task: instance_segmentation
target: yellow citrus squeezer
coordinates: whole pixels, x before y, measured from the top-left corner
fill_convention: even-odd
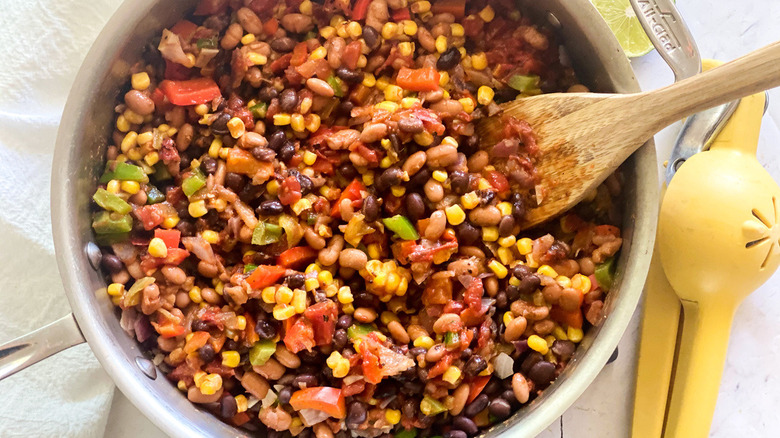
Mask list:
[[[652,307],[648,306],[642,330],[659,329],[658,342],[653,342],[643,334],[637,376],[638,380],[633,429],[634,437],[657,438],[659,429],[663,429],[662,436],[669,438],[695,438],[708,436],[718,393],[734,311],[741,301],[770,277],[780,264],[780,188],[755,157],[759,131],[765,103],[764,92],[742,99],[734,115],[707,151],[694,155],[679,168],[663,199],[660,212],[655,260],[664,268],[661,272],[657,263],[648,280],[648,294],[655,294]],[[658,398],[667,392],[669,379],[662,375],[671,368],[674,352],[671,335],[676,334],[679,307],[669,295],[669,288],[674,291],[682,304],[683,316],[666,412],[651,409],[643,411],[644,407],[657,407]],[[649,391],[654,386],[641,379],[656,379],[657,390]],[[652,354],[657,354],[654,370]]]

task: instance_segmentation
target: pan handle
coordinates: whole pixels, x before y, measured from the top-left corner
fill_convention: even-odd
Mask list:
[[[9,376],[52,355],[68,348],[86,342],[72,313],[63,318],[25,335],[0,345],[0,381]]]

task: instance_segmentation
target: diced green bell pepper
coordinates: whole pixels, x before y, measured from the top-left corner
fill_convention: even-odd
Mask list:
[[[386,227],[392,231],[402,239],[405,240],[416,240],[420,237],[413,224],[403,215],[396,215],[390,218],[384,218],[383,222]]]
[[[166,196],[155,186],[147,186],[147,204],[154,204],[162,202],[166,200]]]
[[[114,171],[114,177],[111,179],[116,179],[122,181],[136,181],[145,183],[148,182],[148,177],[141,167],[123,162],[121,162],[116,164]]]
[[[154,181],[159,182],[168,180],[172,179],[172,176],[166,165],[161,161],[152,166],[155,172],[151,175]]]
[[[442,403],[426,395],[423,399],[420,404],[420,410],[424,415],[428,416],[432,416],[446,411],[447,410],[446,406]]]
[[[512,88],[523,93],[527,92],[534,89],[538,89],[539,80],[540,80],[539,76],[533,75],[514,75],[508,80],[507,84]]]
[[[106,211],[102,211],[95,214],[93,218],[92,226],[97,234],[111,234],[126,233],[131,231],[133,223],[132,217],[128,214],[123,215]]]
[[[199,168],[197,168],[192,171],[190,175],[185,178],[182,183],[182,190],[187,197],[191,196],[204,186],[206,185],[206,179],[205,175],[201,172]]]
[[[460,343],[460,341],[458,333],[454,332],[447,332],[444,337],[444,341],[446,348],[450,348]]]
[[[249,352],[249,357],[250,363],[254,366],[263,366],[276,351],[276,342],[269,340],[261,340],[252,346]]]
[[[276,242],[280,239],[282,232],[282,228],[278,225],[265,222],[259,221],[253,231],[252,240],[252,244],[257,245],[267,245]]]
[[[352,324],[347,330],[348,339],[353,340],[365,336],[372,332],[377,331],[377,329],[371,325],[365,324]]]
[[[257,265],[253,264],[245,264],[244,267],[243,271],[245,274],[251,272],[257,268]]]
[[[217,41],[216,37],[211,37],[213,38],[200,38],[198,39],[196,44],[199,49],[217,49]]]
[[[96,234],[95,239],[95,243],[100,246],[108,246],[117,243],[121,243],[127,241],[129,238],[129,232],[122,233]]]
[[[124,214],[130,213],[132,211],[132,207],[128,203],[118,196],[109,192],[102,188],[98,188],[96,192],[93,196],[93,200],[101,207],[107,210],[113,211],[117,213]]]
[[[615,268],[614,258],[609,258],[604,262],[600,264],[596,265],[594,275],[597,282],[601,288],[605,291],[609,291],[612,285],[614,280],[614,276]]]
[[[263,119],[266,117],[268,105],[266,102],[261,102],[256,104],[249,108],[255,118]]]
[[[333,88],[335,97],[343,97],[344,95],[343,86],[341,80],[334,75],[332,73],[327,79],[327,83]]]

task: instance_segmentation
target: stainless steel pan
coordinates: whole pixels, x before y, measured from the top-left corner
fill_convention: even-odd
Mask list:
[[[51,191],[52,221],[58,265],[73,313],[50,325],[0,347],[0,379],[61,350],[86,340],[101,364],[132,403],[161,429],[171,436],[248,436],[245,432],[227,425],[194,405],[145,358],[137,343],[122,330],[115,310],[105,292],[106,283],[98,269],[100,254],[92,239],[89,203],[105,152],[118,92],[128,76],[129,65],[139,59],[143,46],[165,26],[170,26],[194,7],[195,1],[133,0],[120,6],[88,53],[75,81],[64,110],[54,154]],[[648,268],[655,233],[658,183],[654,145],[651,140],[626,162],[624,244],[619,262],[615,288],[610,294],[605,307],[608,317],[602,326],[589,332],[581,344],[568,368],[543,394],[511,418],[490,430],[486,436],[493,437],[503,434],[519,437],[533,437],[554,421],[579,397],[605,364],[618,343],[637,305]],[[571,60],[583,82],[593,90],[603,92],[634,92],[640,90],[628,61],[611,32],[588,0],[520,0],[521,4],[540,20],[549,22],[560,34]]]

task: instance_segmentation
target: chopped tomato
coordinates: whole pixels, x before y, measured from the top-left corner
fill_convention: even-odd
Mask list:
[[[342,383],[342,391],[344,396],[347,397],[359,394],[363,392],[366,386],[366,382],[363,380],[359,380],[348,385]]]
[[[271,265],[259,265],[246,279],[247,283],[254,289],[261,289],[274,284],[285,274],[287,268]]]
[[[554,305],[550,312],[550,318],[555,321],[561,324],[564,324],[569,327],[576,328],[582,328],[583,322],[583,316],[582,311],[578,309],[571,311],[566,311]]]
[[[386,347],[380,342],[376,332],[372,332],[367,335],[362,337],[362,341],[357,348],[358,352],[361,356],[362,370],[365,380],[369,383],[376,384],[380,382],[384,376],[390,376],[397,375],[415,365],[413,360]]]
[[[472,278],[464,294],[464,302],[468,308],[472,309],[477,311],[482,309],[482,302],[481,300],[484,293],[484,290],[481,278]]]
[[[396,22],[400,22],[404,20],[410,20],[411,18],[411,14],[408,8],[402,8],[400,9],[394,10],[391,15],[392,20]]]
[[[297,353],[303,350],[311,351],[312,348],[316,346],[313,329],[311,323],[305,318],[302,317],[297,319],[293,325],[286,330],[283,340],[286,347],[293,353]]]
[[[595,235],[603,236],[606,235],[612,235],[616,237],[620,237],[620,229],[614,226],[605,224],[603,225],[599,225],[594,228]]]
[[[219,87],[213,79],[204,77],[181,81],[165,80],[160,83],[160,87],[170,102],[175,105],[184,106],[202,104],[209,102],[216,98],[222,96]]]
[[[358,21],[362,20],[366,18],[368,8],[372,0],[357,0],[352,8],[352,12],[351,16],[352,20]]]
[[[232,417],[230,421],[234,426],[239,427],[245,424],[251,420],[251,417],[245,412],[241,412]]]
[[[452,282],[450,278],[435,276],[429,280],[427,286],[423,292],[421,301],[424,306],[439,305],[446,304],[447,302],[452,300]]]
[[[440,73],[433,67],[425,67],[417,69],[412,69],[404,67],[399,70],[396,79],[396,83],[402,88],[412,91],[435,91],[439,89]]]
[[[278,198],[281,203],[285,205],[292,205],[302,198],[300,181],[294,176],[289,176],[284,179],[280,185],[278,193]]]
[[[331,71],[330,67],[325,59],[316,59],[314,60],[308,60],[296,68],[296,70],[302,77],[307,79],[315,76],[321,79],[326,79],[329,75]]]
[[[154,236],[163,240],[167,248],[178,248],[180,243],[181,231],[174,229],[168,230],[157,228],[154,232]]]
[[[464,310],[464,306],[461,302],[452,300],[450,299],[443,308],[442,313],[447,313],[460,314]]]
[[[163,210],[162,204],[155,204],[151,205],[146,205],[136,209],[133,212],[135,216],[139,219],[146,230],[152,230],[163,222],[165,218]]]
[[[288,249],[280,254],[277,261],[282,267],[296,269],[315,260],[318,254],[318,251],[308,246],[301,246]]]
[[[342,55],[342,61],[346,67],[352,70],[356,69],[358,62],[360,58],[362,48],[362,44],[357,40],[347,44]]]
[[[279,25],[278,19],[274,17],[267,21],[263,24],[263,30],[266,35],[274,35],[278,29]]]
[[[305,409],[316,409],[324,412],[333,417],[341,419],[346,417],[346,405],[344,396],[341,389],[329,387],[313,387],[299,390],[292,394],[290,401],[291,406],[298,411]]]
[[[205,345],[208,341],[210,337],[209,333],[205,331],[197,331],[192,334],[189,340],[188,339],[183,348],[185,353],[189,354],[194,352]]]
[[[251,153],[245,150],[238,148],[230,148],[226,162],[226,170],[229,172],[244,174],[252,178],[260,177],[264,181],[268,179],[273,173],[273,164],[269,162],[262,162],[253,157]]]
[[[275,60],[270,64],[270,68],[273,73],[278,74],[283,71],[287,69],[291,64],[292,54],[289,53],[282,56]]]
[[[506,177],[502,173],[492,170],[485,173],[486,178],[490,184],[494,188],[499,192],[505,192],[509,190],[509,183]]]
[[[338,307],[332,300],[327,300],[308,307],[304,312],[304,316],[311,322],[314,332],[314,338],[316,345],[320,346],[332,344],[336,324],[338,317]]]
[[[378,155],[376,151],[368,147],[361,142],[357,140],[349,149],[353,151],[358,154],[365,159],[368,163],[368,167],[376,167],[379,163],[379,159]]]
[[[450,367],[454,361],[456,357],[461,354],[458,352],[447,352],[436,363],[428,372],[428,379],[432,379],[441,375]]]
[[[302,42],[297,44],[293,50],[291,59],[290,60],[290,65],[297,67],[303,64],[307,60],[308,52],[308,47],[306,42]]]
[[[141,257],[141,261],[140,265],[142,270],[146,272],[152,271],[160,266],[167,265],[177,266],[190,255],[189,251],[179,248],[168,248],[167,254],[165,258],[161,258],[153,257],[149,254],[145,254]]]
[[[185,333],[185,329],[183,326],[173,323],[169,323],[164,325],[159,325],[157,328],[158,333],[164,338],[169,338],[179,336]]]
[[[479,395],[490,380],[491,376],[475,376],[469,384],[469,395],[466,403],[469,404]]]
[[[331,217],[340,217],[340,211],[339,206],[344,199],[349,199],[353,201],[352,204],[353,208],[357,208],[361,206],[362,200],[361,192],[366,190],[365,187],[360,180],[354,179],[343,191],[331,210]]]

